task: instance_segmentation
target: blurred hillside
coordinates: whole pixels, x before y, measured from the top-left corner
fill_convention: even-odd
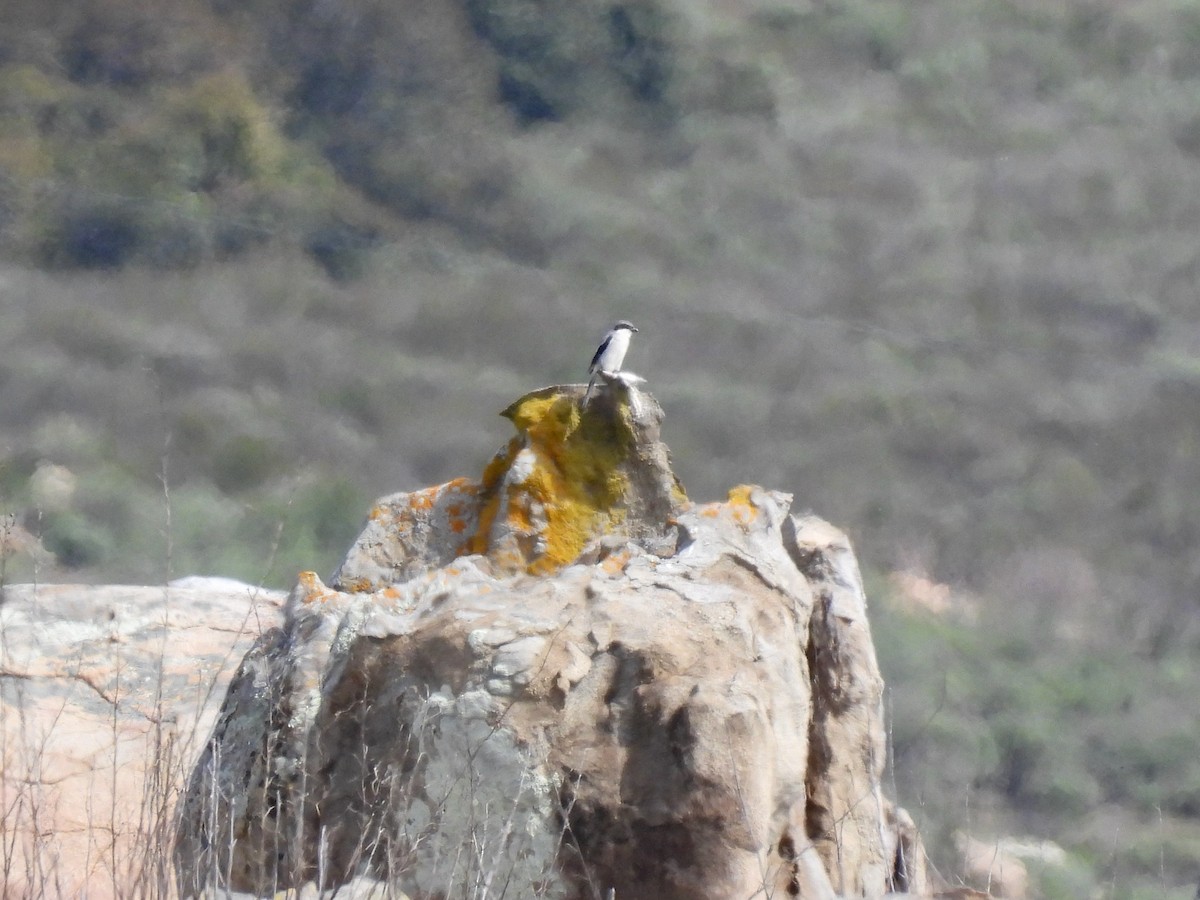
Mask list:
[[[196,571],[288,586],[299,568],[331,569],[372,496],[477,473],[509,432],[495,412],[529,388],[579,378],[607,321],[627,315],[641,327],[628,360],[667,409],[666,436],[691,495],[710,498],[743,480],[780,488],[849,531],[877,574],[905,568],[952,584],[982,610],[972,621],[884,609],[879,639],[895,697],[897,792],[920,812],[949,872],[953,828],[1050,836],[1071,849],[1071,864],[1041,875],[1045,896],[1190,897],[1200,853],[1200,613],[1200,303],[1200,3],[1181,0],[832,0],[809,2],[463,0],[445,3],[292,0],[5,0],[0,31],[0,503],[57,558],[12,554],[2,577],[147,582]]]

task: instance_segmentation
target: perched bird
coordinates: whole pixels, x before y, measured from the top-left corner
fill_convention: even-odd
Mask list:
[[[639,330],[628,320],[619,320],[609,329],[597,350],[589,366],[589,383],[584,399],[584,405],[588,403],[594,391],[596,383],[601,376],[610,376],[620,371],[622,364],[630,343],[632,333]]]

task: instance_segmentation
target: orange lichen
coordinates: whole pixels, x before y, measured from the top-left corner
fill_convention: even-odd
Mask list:
[[[738,485],[730,490],[726,501],[693,505],[697,515],[712,519],[727,515],[743,527],[747,526],[757,518],[759,511],[752,499],[751,494],[756,488],[751,485]]]
[[[303,590],[303,596],[299,599],[303,603],[307,604],[316,603],[324,603],[336,597],[338,592],[326,587],[315,572],[306,570],[299,573],[298,580],[299,587]]]
[[[608,557],[602,562],[601,567],[608,575],[619,575],[631,558],[631,554],[627,550],[623,550]]]
[[[441,487],[429,488],[408,494],[408,501],[410,509],[417,510],[427,510],[433,508],[436,494],[440,492]]]
[[[452,533],[458,535],[465,534],[476,512],[476,500],[480,490],[480,484],[466,478],[457,478],[440,487],[439,501],[443,506],[446,517],[447,526]],[[468,497],[474,502],[466,502]]]

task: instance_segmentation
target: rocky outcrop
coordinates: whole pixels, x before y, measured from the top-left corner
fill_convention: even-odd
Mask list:
[[[1051,841],[1033,838],[1024,839],[1012,836],[996,837],[986,840],[958,830],[952,837],[955,850],[961,860],[963,880],[987,889],[985,896],[995,897],[999,900],[1023,900],[1036,893],[1031,887],[1030,867],[1035,873],[1067,864],[1067,853],[1058,845]]]
[[[618,382],[583,408],[580,386],[546,389],[524,397],[505,412],[519,433],[476,480],[381,499],[329,586],[306,572],[288,600],[286,624],[264,636],[244,659],[184,798],[175,858],[184,895],[219,886],[263,894],[308,883],[325,890],[356,879],[375,879],[414,897],[706,898],[880,896],[889,891],[924,891],[924,855],[913,824],[881,792],[885,736],[878,674],[857,564],[845,536],[817,518],[790,514],[791,496],[750,486],[734,488],[724,503],[692,504],[674,477],[659,431],[662,412],[651,397]]]
[[[582,412],[582,388],[549,387],[529,394],[503,411],[519,432],[489,464],[479,482],[464,478],[421,491],[382,498],[371,511],[366,527],[333,578],[334,587],[355,593],[376,590],[423,575],[465,555],[486,554],[492,571],[550,573],[578,559],[590,542],[618,543],[631,539],[650,543],[671,531],[670,516],[688,501],[670,466],[669,452],[660,437],[661,409],[652,397],[633,390],[600,392]],[[598,545],[590,547],[593,561]]]
[[[183,579],[160,587],[47,584],[7,584],[0,592],[0,895],[7,897],[86,897],[90,899],[169,896],[174,880],[169,861],[175,802],[216,719],[225,688],[238,663],[260,633],[281,624],[285,595],[222,579]]]

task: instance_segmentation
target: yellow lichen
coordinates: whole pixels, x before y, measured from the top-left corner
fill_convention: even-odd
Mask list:
[[[503,452],[496,453],[485,468],[482,478],[482,487],[485,492],[499,484],[521,447],[521,441],[517,438],[512,438]]]
[[[682,507],[689,504],[690,501],[682,484],[678,480],[674,480],[671,490],[672,499],[674,500],[677,507]]]
[[[526,557],[521,561],[529,572],[542,573],[556,570],[572,562],[590,539],[611,531],[624,520],[629,481],[621,468],[634,442],[627,413],[616,421],[598,414],[582,412],[576,398],[569,394],[551,391],[528,395],[503,412],[523,436],[510,443],[506,452],[498,455],[484,472],[483,489],[486,498],[475,535],[466,542],[462,552],[481,553],[499,551],[489,544],[497,516],[503,514],[507,533],[516,538]],[[506,558],[512,547],[503,548]]]
[[[518,401],[506,409],[502,414],[511,420],[519,432],[529,434],[541,442],[560,441],[577,426],[580,418],[578,406],[565,394],[551,393],[544,396],[532,395]]]
[[[521,448],[520,438],[513,438],[504,451],[495,455],[485,468],[480,489],[483,498],[475,533],[459,548],[459,555],[484,554],[488,550],[491,531],[502,500],[501,491],[504,476]]]
[[[756,519],[759,513],[757,506],[753,502],[751,494],[755,490],[755,486],[742,484],[731,488],[728,494],[728,501],[732,517],[741,525],[746,526]]]

